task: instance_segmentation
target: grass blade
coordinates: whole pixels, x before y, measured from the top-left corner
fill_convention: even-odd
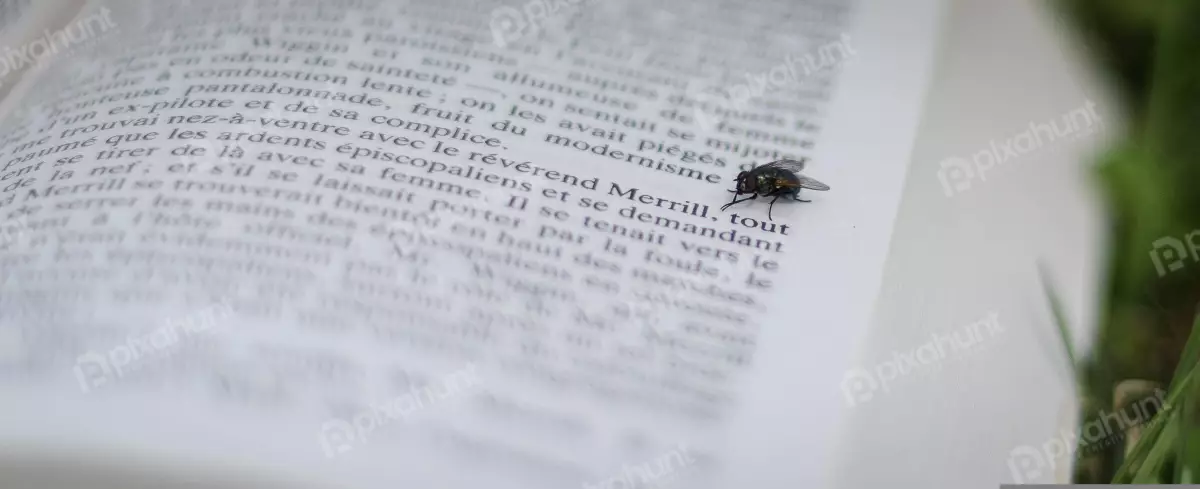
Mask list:
[[[1200,341],[1196,341],[1196,331],[1200,329],[1200,311],[1197,311],[1189,338],[1180,356],[1179,362],[1173,374],[1171,388],[1175,387],[1174,379],[1180,379],[1187,371],[1191,369],[1200,362]]]
[[[1196,362],[1200,354],[1200,329],[1194,325],[1200,322],[1200,315],[1198,315],[1183,351],[1181,361],[1171,382],[1165,403],[1165,409],[1157,415],[1118,470],[1112,482],[1116,484],[1133,483],[1135,469],[1137,477],[1143,477],[1163,467],[1167,457],[1173,452],[1174,441],[1182,427],[1177,420],[1183,410],[1185,394],[1195,393],[1194,379],[1200,376],[1200,365]],[[1168,440],[1167,448],[1159,448],[1161,440]],[[1163,433],[1166,425],[1170,425],[1170,432]]]
[[[1065,313],[1060,298],[1049,281],[1047,269],[1043,264],[1039,263],[1038,268],[1041,283],[1052,313],[1054,321],[1070,365],[1073,378],[1078,378],[1077,372],[1078,364],[1078,360],[1075,354],[1074,346]]]
[[[1182,393],[1178,416],[1180,421],[1180,436],[1178,442],[1178,458],[1174,483],[1181,484],[1195,483],[1200,474],[1200,424],[1196,423],[1196,414],[1200,412],[1200,383],[1195,383],[1188,388],[1181,388]],[[1200,341],[1193,341],[1189,341],[1185,346],[1175,371],[1174,378],[1178,378],[1182,372],[1189,368],[1194,368],[1200,361]],[[1198,313],[1193,323],[1191,336],[1196,336],[1196,331],[1200,331],[1200,313]]]
[[[1177,457],[1175,479],[1170,483],[1179,484],[1193,484],[1200,473],[1200,426],[1195,421],[1194,415],[1197,411],[1197,401],[1200,397],[1196,396],[1196,388],[1185,390],[1181,400],[1179,412],[1176,416],[1179,421],[1180,434],[1177,445]]]
[[[1165,410],[1157,414],[1144,430],[1133,450],[1129,452],[1121,466],[1117,471],[1112,480],[1112,484],[1129,484],[1133,482],[1134,471],[1138,471],[1143,465],[1143,461],[1149,460],[1149,455],[1163,433],[1168,420],[1174,415],[1175,407],[1179,400],[1177,395],[1169,394],[1165,402]],[[1188,372],[1188,378],[1195,374],[1195,370]]]
[[[1136,484],[1161,484],[1170,483],[1169,479],[1164,481],[1161,476],[1163,468],[1172,458],[1175,454],[1176,440],[1179,436],[1179,417],[1176,412],[1168,412],[1166,418],[1159,422],[1165,426],[1152,441],[1152,446],[1145,459],[1138,469],[1131,483]]]

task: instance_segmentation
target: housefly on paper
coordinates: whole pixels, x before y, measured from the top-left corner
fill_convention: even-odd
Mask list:
[[[799,198],[799,193],[803,189],[826,191],[831,187],[799,173],[805,168],[805,161],[783,159],[745,171],[740,172],[736,178],[736,188],[728,191],[735,193],[732,201],[720,209],[725,210],[734,204],[762,197],[774,197],[770,204],[768,216],[772,221],[771,215],[773,204],[782,196],[790,196],[794,200],[802,202],[811,202]],[[738,197],[744,193],[751,196],[739,200]]]

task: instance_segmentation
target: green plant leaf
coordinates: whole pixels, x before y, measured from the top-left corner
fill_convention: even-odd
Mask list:
[[[1142,434],[1137,443],[1126,457],[1124,462],[1113,477],[1112,484],[1131,484],[1136,470],[1140,472],[1143,462],[1149,460],[1150,453],[1161,437],[1168,420],[1173,413],[1172,407],[1178,402],[1178,398],[1168,395],[1166,402],[1167,408],[1164,412],[1160,412],[1144,429]],[[1189,378],[1194,372],[1189,372]]]
[[[1181,429],[1179,418],[1183,413],[1185,392],[1189,394],[1195,392],[1194,379],[1200,376],[1200,365],[1195,360],[1200,353],[1200,328],[1193,327],[1183,351],[1185,361],[1181,361],[1169,386],[1163,412],[1158,413],[1146,429],[1113,478],[1113,484],[1133,483],[1137,480],[1146,480],[1152,474],[1157,474],[1175,451],[1175,441]],[[1200,314],[1194,320],[1200,324]]]
[[[1044,264],[1038,263],[1039,277],[1051,311],[1065,353],[1070,364],[1073,379],[1078,379],[1078,359],[1075,353],[1073,343],[1064,308],[1058,295],[1049,280],[1049,274]]]
[[[1200,412],[1200,382],[1194,382],[1187,388],[1181,388],[1181,399],[1178,412],[1180,436],[1178,442],[1178,458],[1176,466],[1175,483],[1183,484],[1194,483],[1200,475],[1200,424],[1196,423],[1196,414]],[[1197,365],[1200,360],[1200,342],[1189,341],[1185,346],[1175,371],[1175,377],[1180,376],[1182,372]],[[1200,328],[1200,313],[1197,313],[1192,327],[1193,337]]]
[[[1172,483],[1168,480],[1163,480],[1161,476],[1163,467],[1174,457],[1176,446],[1176,440],[1179,435],[1179,417],[1173,412],[1169,412],[1162,423],[1163,427],[1151,442],[1151,447],[1145,459],[1138,469],[1131,482],[1135,484],[1149,484]]]
[[[1197,312],[1193,322],[1192,331],[1186,344],[1180,356],[1179,362],[1174,372],[1171,386],[1174,387],[1174,379],[1180,379],[1188,371],[1196,366],[1200,361],[1200,341],[1196,341],[1196,332],[1200,327],[1200,311]]]
[[[1200,426],[1195,422],[1194,415],[1197,411],[1199,397],[1196,394],[1196,388],[1185,390],[1181,398],[1178,415],[1180,436],[1178,437],[1176,466],[1175,477],[1172,483],[1179,484],[1190,484],[1195,482],[1197,475],[1200,475]]]

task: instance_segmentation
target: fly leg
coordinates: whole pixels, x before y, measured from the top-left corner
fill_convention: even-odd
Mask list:
[[[799,198],[799,190],[797,190],[793,195],[793,200],[801,202],[811,202],[811,200],[804,200]]]
[[[758,195],[752,193],[750,197],[739,200],[737,198],[737,194],[734,195],[734,200],[726,204],[721,208],[722,212],[731,206],[741,202],[744,202],[750,200],[756,199]]]
[[[779,197],[789,193],[792,189],[780,188],[766,195],[767,196],[774,196],[774,197],[769,206],[768,216],[769,220],[773,220],[772,215],[773,205],[779,198]]]

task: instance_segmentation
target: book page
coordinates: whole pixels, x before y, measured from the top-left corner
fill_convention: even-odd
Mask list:
[[[809,0],[745,5],[739,2],[588,2],[168,1],[92,2],[72,21],[96,40],[29,73],[5,102],[0,157],[0,379],[7,398],[0,421],[0,445],[18,453],[63,453],[131,464],[288,479],[294,487],[785,487],[824,483],[839,413],[847,406],[841,383],[875,298],[933,50],[938,2]],[[738,174],[780,158],[805,162],[804,174],[833,188],[780,199],[760,198],[723,209]]]
[[[0,2],[0,32],[3,32],[13,27],[19,21],[27,17],[30,11],[31,4],[31,0],[4,0]]]
[[[75,16],[86,2],[82,0],[50,0],[35,2],[28,0],[2,0],[0,4],[0,56],[0,98],[4,97],[24,73],[50,61],[57,57],[67,55],[72,51],[92,41],[89,37],[67,35],[66,23]]]

